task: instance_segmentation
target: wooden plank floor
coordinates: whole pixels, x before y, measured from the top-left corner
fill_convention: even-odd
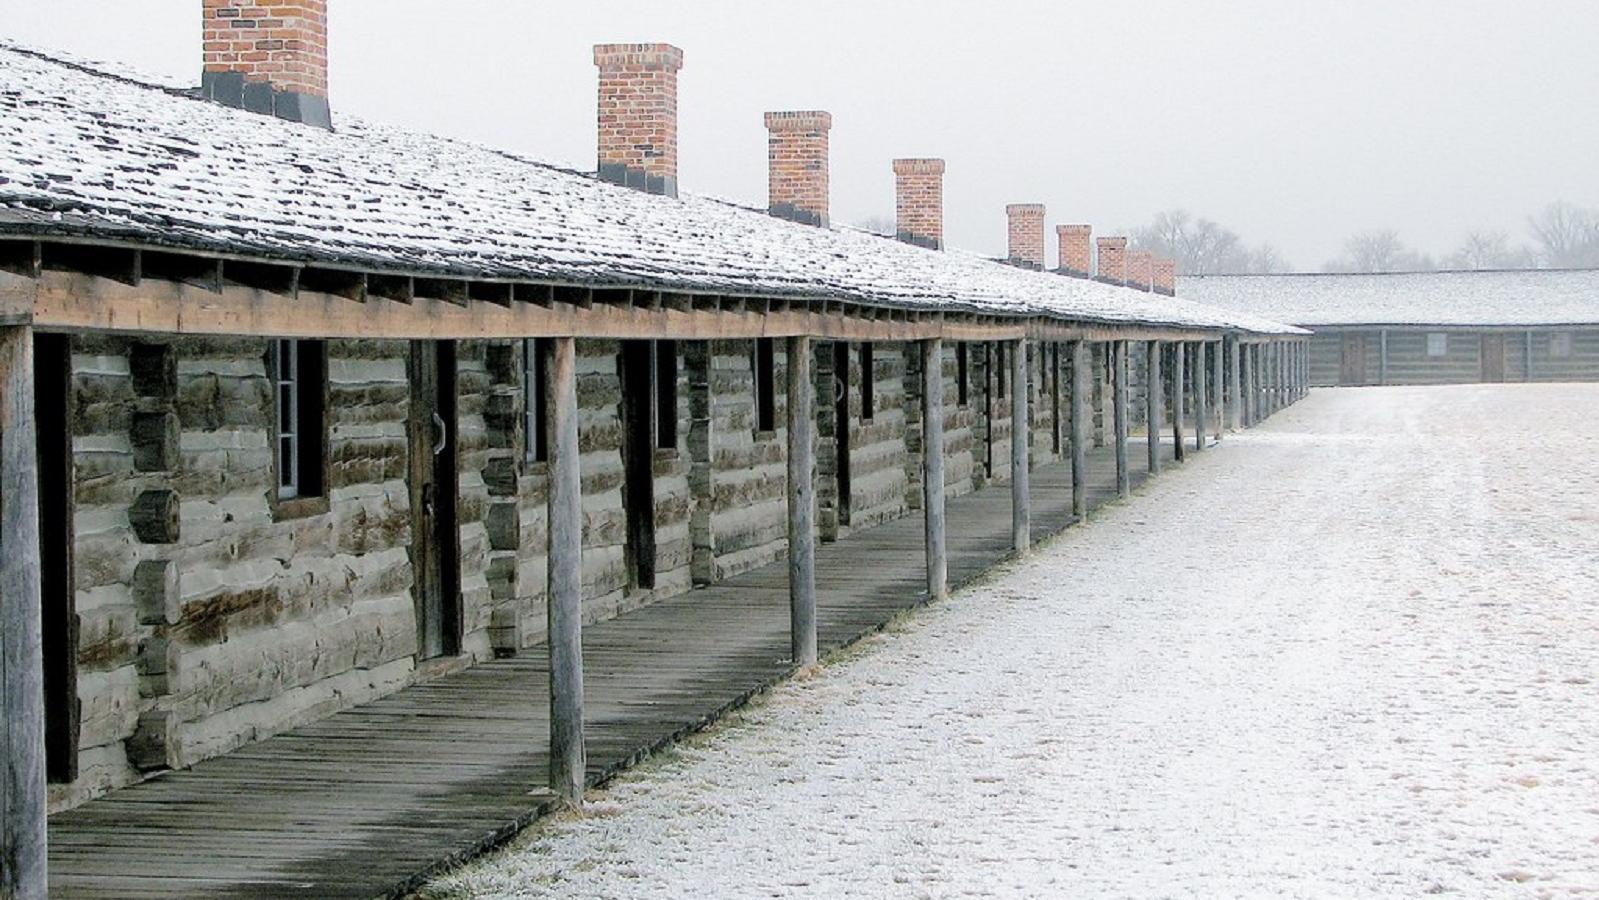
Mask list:
[[[368,897],[402,892],[442,865],[492,848],[547,810],[548,672],[543,647],[401,691],[176,773],[120,790],[49,820],[51,895],[66,897]],[[601,781],[662,745],[699,728],[789,673],[786,563],[781,561],[721,583],[656,603],[584,630],[586,727],[590,783]],[[817,548],[819,638],[824,652],[857,639],[925,599],[922,520],[915,514]],[[951,586],[967,582],[1010,553],[1010,485],[1000,484],[947,503]],[[1070,524],[1070,464],[1060,462],[1032,472],[1034,536],[1051,535]],[[1108,448],[1092,452],[1087,482],[1094,507],[1114,498],[1114,460]],[[1135,483],[1145,479],[1143,445],[1130,450]]]

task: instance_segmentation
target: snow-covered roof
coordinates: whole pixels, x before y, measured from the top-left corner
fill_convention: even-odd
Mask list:
[[[801,299],[837,299],[883,306],[1017,316],[1052,316],[1074,321],[1231,329],[1262,333],[1291,333],[1293,329],[1265,319],[1104,285],[1000,265],[970,254],[928,251],[850,230],[802,226],[711,199],[658,197],[604,183],[592,177],[487,147],[338,116],[334,133],[224,107],[181,90],[0,42],[0,232],[36,236],[70,235],[286,261],[444,277],[503,279]]]
[[[1363,324],[1376,325],[1538,326],[1599,324],[1599,270],[1515,270],[1343,275],[1330,274],[1210,276],[1182,278],[1179,288],[1182,295],[1206,304],[1252,313],[1307,327]]]

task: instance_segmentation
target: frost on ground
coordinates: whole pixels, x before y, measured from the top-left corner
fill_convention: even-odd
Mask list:
[[[919,614],[809,679],[787,683],[733,721],[592,795],[587,815],[559,817],[535,827],[514,847],[431,887],[437,893],[524,897],[1369,896],[1559,896],[1599,893],[1599,385],[1327,390],[1197,458],[993,578]]]

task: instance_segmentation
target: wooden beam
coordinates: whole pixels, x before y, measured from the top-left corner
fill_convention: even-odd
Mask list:
[[[1120,497],[1130,496],[1131,484],[1128,454],[1129,424],[1128,395],[1128,341],[1115,341],[1110,346],[1113,368],[1112,381],[1114,432],[1117,489]]]
[[[816,503],[815,492],[813,386],[811,340],[803,335],[787,339],[787,410],[788,456],[787,480],[788,570],[791,617],[791,658],[796,666],[811,666],[817,662],[817,633],[815,577]]]
[[[586,751],[583,726],[582,602],[582,561],[583,521],[579,456],[575,339],[569,337],[553,339],[547,355],[549,450],[547,593],[550,675],[550,789],[566,803],[580,807],[586,782]]]
[[[0,327],[0,702],[4,725],[0,725],[0,897],[44,900],[46,893],[46,776],[37,457],[34,413],[33,335],[30,327]]]
[[[1146,343],[1146,363],[1148,388],[1146,392],[1147,448],[1147,460],[1148,472],[1152,475],[1159,474],[1162,462],[1160,437],[1164,426],[1163,394],[1164,390],[1161,360],[1162,344],[1156,340]]]
[[[1089,436],[1089,419],[1088,394],[1090,389],[1091,363],[1089,348],[1086,341],[1078,340],[1070,343],[1072,389],[1070,404],[1071,430],[1070,434],[1071,448],[1072,509],[1074,517],[1080,521],[1087,517],[1086,471]]]
[[[948,585],[945,525],[944,468],[943,340],[933,338],[922,342],[922,446],[923,464],[922,483],[928,593],[932,600],[947,598]]]
[[[953,314],[889,316],[854,304],[779,304],[772,312],[750,311],[747,299],[735,298],[720,312],[712,302],[684,304],[681,295],[666,295],[660,303],[594,302],[594,291],[581,287],[496,282],[474,301],[468,280],[382,274],[372,277],[352,271],[239,261],[244,276],[224,279],[223,260],[145,250],[139,286],[79,271],[47,271],[40,273],[35,308],[36,325],[54,330],[213,335],[396,339],[456,339],[574,336],[613,338],[728,339],[805,334],[822,339],[908,341],[939,337],[952,340],[1198,339],[1206,333],[1155,326],[1078,323],[1039,319],[984,319]],[[399,303],[346,307],[342,301],[358,301],[370,294]],[[514,288],[514,302],[507,302],[507,291]]]
[[[1194,428],[1195,435],[1194,446],[1196,451],[1204,451],[1208,422],[1208,391],[1207,343],[1200,341],[1193,344],[1194,359],[1193,376]]]
[[[1017,555],[1025,555],[1030,549],[1030,496],[1029,441],[1032,432],[1029,421],[1029,370],[1027,341],[1023,339],[1015,342],[1011,355],[1011,406],[1012,428],[1011,451],[1013,524],[1013,549]]]
[[[4,327],[28,324],[33,320],[39,281],[33,277],[18,275],[0,269],[0,327]]]
[[[1379,385],[1387,386],[1388,382],[1388,329],[1380,329],[1379,334]],[[1364,380],[1364,374],[1361,379]]]

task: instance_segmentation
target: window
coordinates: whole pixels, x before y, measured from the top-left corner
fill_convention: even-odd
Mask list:
[[[1572,335],[1568,331],[1549,335],[1549,357],[1554,358],[1566,358],[1571,356],[1572,350]]]
[[[522,363],[524,379],[525,457],[526,462],[548,462],[546,372],[547,342],[537,338],[527,338],[522,341]]]
[[[968,346],[965,342],[958,342],[955,346],[957,377],[957,390],[958,406],[965,407],[969,402],[969,369]]]
[[[1447,335],[1444,333],[1429,333],[1427,336],[1427,356],[1432,357],[1442,357],[1447,355]]]
[[[874,389],[875,374],[873,346],[870,342],[863,342],[859,347],[860,359],[860,391],[861,417],[863,421],[871,421],[874,417],[875,412]]]
[[[770,338],[758,338],[755,343],[753,359],[755,422],[757,432],[775,432],[775,398],[774,383],[775,375],[774,340]]]
[[[677,394],[678,366],[676,342],[671,340],[653,341],[655,407],[654,435],[655,447],[661,449],[674,449],[677,443]]]
[[[322,341],[281,339],[273,341],[272,374],[275,390],[276,418],[275,463],[278,500],[325,497],[326,424],[325,415],[326,369],[326,346]]]

